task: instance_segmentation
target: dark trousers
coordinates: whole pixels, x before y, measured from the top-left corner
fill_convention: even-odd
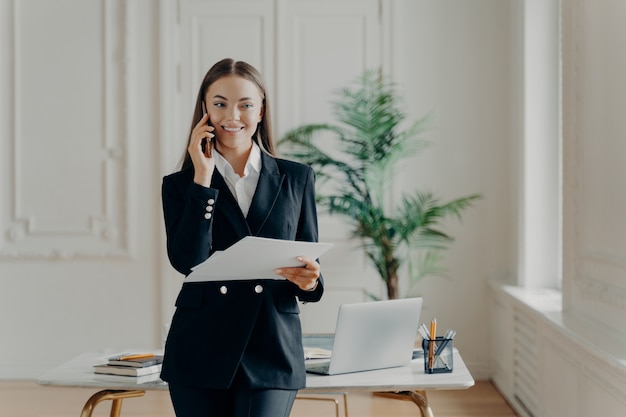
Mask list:
[[[298,390],[260,389],[254,389],[238,384],[228,389],[218,390],[189,387],[174,384],[170,384],[169,389],[171,400],[177,417],[288,417],[290,413]]]

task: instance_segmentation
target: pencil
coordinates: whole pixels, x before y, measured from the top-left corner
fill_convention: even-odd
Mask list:
[[[430,341],[429,345],[428,366],[430,370],[432,370],[434,366],[434,355],[436,336],[436,318],[435,318],[431,321],[430,328]]]
[[[122,356],[117,359],[118,360],[134,360],[139,359],[150,358],[154,356],[154,354],[150,353],[146,353],[144,354],[137,354]]]

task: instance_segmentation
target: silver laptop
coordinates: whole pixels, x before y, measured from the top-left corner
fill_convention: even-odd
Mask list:
[[[341,305],[339,310],[330,360],[308,360],[306,364],[306,372],[330,375],[378,369],[405,366],[411,361],[423,302],[422,298],[403,299],[367,302]]]

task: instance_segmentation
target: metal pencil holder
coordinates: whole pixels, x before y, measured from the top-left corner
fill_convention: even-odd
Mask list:
[[[436,337],[435,340],[424,339],[422,342],[422,346],[424,354],[424,367],[425,373],[431,374],[436,373],[450,373],[453,369],[453,339],[447,339],[443,337]]]

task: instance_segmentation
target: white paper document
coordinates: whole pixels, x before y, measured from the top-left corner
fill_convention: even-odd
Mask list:
[[[224,251],[214,253],[209,259],[193,268],[191,273],[186,277],[185,282],[221,281],[226,280],[267,279],[285,279],[275,274],[274,270],[281,267],[295,267],[305,265],[295,259],[299,256],[317,259],[333,245],[328,243],[293,241],[247,236]]]

